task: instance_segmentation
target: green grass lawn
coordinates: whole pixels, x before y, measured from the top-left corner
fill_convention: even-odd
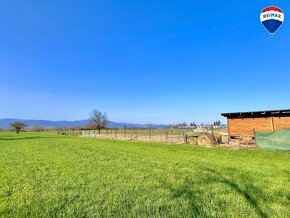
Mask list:
[[[255,150],[236,150],[193,147],[182,145],[168,145],[162,144],[107,140],[61,136],[51,133],[24,133],[18,134],[1,132],[0,137],[0,217],[105,217],[111,216],[118,217],[154,216],[171,217],[175,216],[199,217],[290,217],[290,154],[286,152]]]

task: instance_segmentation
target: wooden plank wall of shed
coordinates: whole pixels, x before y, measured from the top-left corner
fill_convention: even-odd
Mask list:
[[[266,117],[264,118],[228,118],[228,126],[229,136],[253,136],[254,134],[254,128],[255,130],[256,131],[267,132],[271,132],[275,130],[285,129],[290,128],[290,117]]]

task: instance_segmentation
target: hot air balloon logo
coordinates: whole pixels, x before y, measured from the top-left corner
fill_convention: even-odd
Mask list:
[[[284,21],[284,15],[283,11],[279,8],[275,6],[271,6],[267,7],[262,11],[260,15],[260,19],[262,24],[270,34],[272,36],[274,36],[275,32],[280,28]]]

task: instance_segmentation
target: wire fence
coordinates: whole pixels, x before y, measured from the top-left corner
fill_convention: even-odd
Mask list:
[[[182,144],[186,143],[185,130],[179,129],[115,129],[109,130],[110,129],[106,130],[66,130],[58,131],[58,134],[65,135],[83,137],[99,138],[108,139],[128,140],[137,141],[149,141],[156,142],[177,143]]]

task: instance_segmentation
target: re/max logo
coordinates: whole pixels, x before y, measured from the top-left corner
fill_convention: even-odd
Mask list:
[[[273,13],[266,13],[268,14],[264,14],[263,16],[264,20],[266,18],[280,18],[281,20],[281,14]]]

